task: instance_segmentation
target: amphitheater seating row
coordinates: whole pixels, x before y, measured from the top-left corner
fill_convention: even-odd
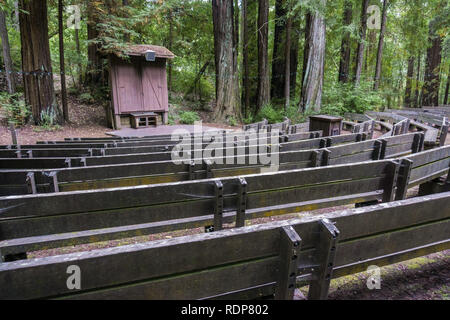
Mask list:
[[[278,171],[358,162],[393,158],[421,151],[423,134],[419,133],[413,133],[402,136],[391,137],[380,140],[369,140],[313,150],[287,151],[269,154],[264,159],[258,155],[258,151],[249,149],[247,154],[220,157],[216,154],[208,158],[190,159],[182,163],[177,163],[171,160],[151,162],[125,163],[79,167],[37,170],[32,169],[24,170],[0,170],[0,196],[19,194],[68,191],[108,188],[201,179],[249,174],[271,171]],[[268,163],[276,158],[278,163]],[[327,145],[325,139],[322,144]],[[132,155],[129,161],[133,161]]]
[[[265,297],[273,297],[277,299],[292,299],[296,285],[309,285],[308,299],[326,299],[331,279],[366,270],[369,265],[381,266],[398,262],[449,248],[450,208],[450,192],[384,204],[286,221],[257,225],[211,233],[148,242],[30,260],[0,263],[0,299],[227,299],[255,299]],[[81,288],[69,289],[67,282],[73,266],[77,267],[81,274]]]

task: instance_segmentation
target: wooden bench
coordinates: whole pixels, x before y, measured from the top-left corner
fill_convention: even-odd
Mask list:
[[[311,168],[216,179],[210,179],[119,188],[18,196],[0,197],[0,207],[3,211],[0,218],[1,241],[0,250],[7,261],[7,255],[48,248],[114,239],[196,227],[204,227],[213,225],[215,230],[222,230],[223,224],[235,222],[237,227],[244,226],[247,219],[278,215],[322,208],[377,200],[388,202],[394,199],[399,166],[395,161],[384,160],[317,168]]]
[[[149,127],[152,126],[156,127],[157,125],[158,115],[152,112],[148,112],[150,113],[134,113],[130,114],[132,124],[132,128],[136,129]]]
[[[186,144],[157,146],[125,147],[115,147],[100,149],[101,156],[93,156],[81,158],[72,158],[68,157],[62,162],[63,166],[58,167],[68,167],[102,165],[115,164],[128,162],[143,162],[173,160],[173,150],[176,146],[176,152],[184,152],[187,148],[191,153],[191,158],[194,158],[195,151],[200,149],[196,148],[196,143]],[[336,136],[329,140],[321,138],[294,141],[278,144],[280,151],[291,151],[311,149],[316,149],[331,145],[348,143],[365,140],[368,135],[362,134],[349,134],[351,135]],[[47,160],[56,158],[27,158],[17,159],[0,158],[0,167],[7,169],[22,169],[27,168],[31,169],[52,168],[59,168],[56,166],[49,166]],[[225,142],[225,148],[221,149],[223,154],[231,153],[238,154],[236,149],[248,149],[247,141],[240,139],[235,143],[233,147],[227,147]],[[203,149],[211,144],[211,142],[201,144]],[[255,139],[251,147],[255,147],[257,143]],[[278,139],[284,140],[283,135]],[[260,146],[266,145],[262,143]]]
[[[269,169],[278,171],[358,162],[393,158],[420,151],[421,133],[414,133],[403,136],[391,137],[381,140],[370,140],[314,150],[280,152],[272,155],[278,157],[278,166],[274,168],[269,164],[254,162],[252,157],[258,154],[250,154],[251,149],[246,149],[244,153],[237,152],[233,155],[217,159],[213,157],[205,159],[193,159],[190,163],[177,164],[172,161],[166,161],[131,163],[47,170],[0,170],[0,195],[5,195],[82,190],[160,183],[249,174],[264,172]]]
[[[308,299],[326,299],[331,279],[367,270],[370,265],[382,266],[399,262],[450,248],[449,244],[450,212],[450,192],[374,206],[329,213],[322,215],[191,236],[147,242],[123,246],[35,259],[26,262],[21,261],[0,263],[0,299],[43,299],[47,298],[78,299],[253,299],[270,296],[279,299],[292,299],[296,286],[309,285]],[[70,290],[66,285],[69,267],[75,265],[81,272],[81,289]]]

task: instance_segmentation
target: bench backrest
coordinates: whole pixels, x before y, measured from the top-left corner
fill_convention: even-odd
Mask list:
[[[0,195],[8,195],[34,193],[69,191],[108,188],[170,182],[250,174],[254,174],[267,171],[267,166],[247,154],[221,158],[219,163],[216,158],[199,159],[189,163],[177,164],[172,161],[165,161],[82,167],[47,170],[13,170],[0,171]],[[406,135],[402,137],[391,137],[382,141],[371,140],[341,145],[325,149],[298,151],[289,151],[272,154],[271,158],[278,157],[278,171],[339,164],[351,163],[397,157],[401,155],[418,152],[420,147],[413,142],[420,141],[420,133]]]
[[[293,170],[218,179],[212,179],[121,188],[4,197],[0,197],[0,208],[8,208],[0,216],[0,235],[2,240],[24,237],[124,226],[153,223],[159,224],[159,228],[172,229],[184,228],[188,225],[205,226],[213,224],[216,230],[221,229],[223,223],[237,221],[237,226],[242,226],[246,220],[266,216],[276,215],[352,203],[377,200],[390,201],[394,199],[395,184],[399,166],[396,162],[388,160],[347,165]],[[148,232],[153,233],[156,229],[144,227]]]
[[[326,214],[320,216],[246,227],[237,229],[129,245],[119,247],[34,259],[25,263],[19,261],[0,264],[0,299],[25,299],[48,298],[83,299],[203,299],[210,298],[251,299],[274,295],[279,299],[292,299],[295,283],[310,284],[308,299],[326,299],[330,278],[364,271],[370,265],[380,266],[398,262],[449,248],[450,211],[442,208],[450,208],[450,192],[381,205]],[[68,267],[76,265],[81,273],[81,289],[72,290],[67,287]]]

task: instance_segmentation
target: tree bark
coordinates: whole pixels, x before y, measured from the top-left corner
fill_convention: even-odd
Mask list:
[[[414,60],[415,60],[413,56],[410,56],[408,60],[408,65],[406,81],[404,104],[405,107],[411,107],[412,105],[412,81],[414,74]]]
[[[339,73],[338,80],[343,83],[348,82],[349,77],[350,59],[351,51],[350,36],[350,32],[346,31],[343,36],[341,46],[341,53]],[[346,0],[344,5],[343,26],[349,26],[352,22],[352,14],[353,12],[352,3],[350,0]]]
[[[130,36],[129,34],[125,34],[124,38],[125,42],[130,42]],[[125,7],[129,5],[129,1],[127,0],[122,0],[122,4],[124,8]]]
[[[417,57],[417,61],[416,80],[415,92],[414,101],[414,107],[417,108],[418,108],[420,104],[419,99],[420,91],[419,91],[420,73],[421,59],[421,55],[419,52],[419,55]]]
[[[436,34],[436,32],[431,21],[429,28],[429,40],[432,46],[427,49],[427,54],[425,71],[424,78],[424,84],[422,88],[422,102],[424,106],[437,106],[439,103],[439,94],[440,78],[439,69],[441,61],[442,40],[440,36]]]
[[[99,51],[99,46],[94,43],[88,43],[88,61],[87,74],[85,78],[87,83],[91,85],[96,85],[100,84],[102,76],[102,60]],[[95,11],[94,4],[90,1],[88,1],[87,9],[88,13],[87,30],[88,36],[87,34],[88,41],[95,40],[99,34],[96,28],[98,21],[97,13]]]
[[[5,72],[8,88],[8,92],[13,95],[16,91],[16,87],[15,76],[13,72],[13,65],[10,53],[10,47],[7,27],[6,22],[5,13],[0,10],[0,36],[2,43],[3,55],[3,59],[5,67]]]
[[[299,47],[299,43],[301,31],[300,32],[301,26],[301,22],[298,11],[295,16],[292,17],[291,31],[290,36],[290,77],[290,93],[291,97],[295,97],[296,86],[297,76],[298,61]]]
[[[386,28],[387,16],[387,9],[389,4],[389,0],[384,0],[382,17],[380,33],[379,37],[379,41],[377,55],[376,65],[375,69],[374,86],[374,90],[377,91],[379,87],[380,79],[382,68],[383,46],[384,48],[384,36]]]
[[[364,42],[366,38],[367,24],[367,12],[369,0],[362,0],[362,5],[361,18],[359,34],[359,40],[357,50],[355,69],[355,86],[359,85],[363,65],[364,55],[364,49],[365,45]]]
[[[307,14],[307,31],[305,35],[305,49],[304,53],[305,61],[303,71],[302,92],[299,109],[303,112],[312,109],[317,112],[320,112],[321,104],[324,70],[324,63],[326,40],[325,36],[326,30],[324,18],[320,12],[315,11]],[[326,4],[326,0],[320,0],[324,8]]]
[[[83,79],[83,71],[81,59],[81,53],[79,36],[79,32],[77,28],[74,29],[75,36],[75,40],[78,63],[78,87],[81,88]]]
[[[284,76],[285,77],[286,62],[285,60],[286,56],[284,42],[285,44],[286,21],[284,20],[286,15],[286,11],[284,5],[285,0],[275,0],[275,24],[274,33],[273,52],[272,67],[271,90],[271,97],[277,99],[282,99],[284,95],[283,89],[285,82]]]
[[[286,39],[285,56],[286,61],[285,66],[286,64],[285,75],[285,84],[284,88],[285,92],[284,91],[285,101],[285,110],[287,110],[289,106],[290,102],[290,81],[291,79],[290,74],[291,60],[290,62],[291,56],[291,34],[292,20],[292,16],[289,16],[287,20],[286,31]]]
[[[58,0],[58,14],[59,36],[59,46],[60,66],[60,70],[61,92],[61,98],[63,109],[63,115],[64,121],[69,122],[69,117],[67,97],[66,81],[65,70],[64,45],[64,39],[63,16],[63,0]]]
[[[216,104],[213,118],[217,121],[224,121],[231,117],[240,120],[239,95],[237,69],[237,50],[235,40],[235,35],[233,2],[229,0],[212,0],[212,7],[214,38],[215,63],[216,73]]]
[[[36,124],[41,124],[41,111],[53,110],[57,118],[54,120],[61,121],[58,107],[55,101],[53,80],[49,46],[47,14],[47,4],[46,0],[35,0],[31,1],[25,0],[20,0],[20,17],[20,21],[22,52],[22,66],[24,73],[24,87],[25,99],[32,109],[33,119]]]
[[[269,4],[269,0],[259,0],[258,17],[258,78],[257,101],[257,110],[259,111],[266,104],[270,101],[270,86],[268,56],[268,24]]]
[[[248,4],[247,0],[242,0],[242,18],[243,42],[242,46],[243,50],[243,94],[242,98],[243,104],[243,112],[244,117],[247,117],[250,106],[250,94],[249,71],[249,55],[248,44],[249,40],[248,31],[248,16],[247,18],[248,10]]]
[[[173,16],[172,9],[169,9],[168,18],[168,22],[169,26],[168,47],[169,50],[173,50]],[[172,89],[172,63],[172,59],[168,59],[168,86],[169,96]]]
[[[450,85],[450,74],[447,76],[447,80],[446,87],[444,97],[443,104],[446,105],[448,104],[449,89]],[[450,73],[450,69],[449,72]]]

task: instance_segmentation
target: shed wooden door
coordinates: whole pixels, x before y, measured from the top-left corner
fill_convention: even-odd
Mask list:
[[[142,63],[142,77],[143,99],[143,104],[144,110],[149,111],[167,111],[168,107],[167,81],[166,77],[165,64],[165,60],[158,60],[150,63],[146,62]]]
[[[140,63],[129,63],[121,61],[117,64],[116,70],[117,92],[119,108],[120,113],[140,112],[144,110],[143,107],[143,99],[141,78]]]

